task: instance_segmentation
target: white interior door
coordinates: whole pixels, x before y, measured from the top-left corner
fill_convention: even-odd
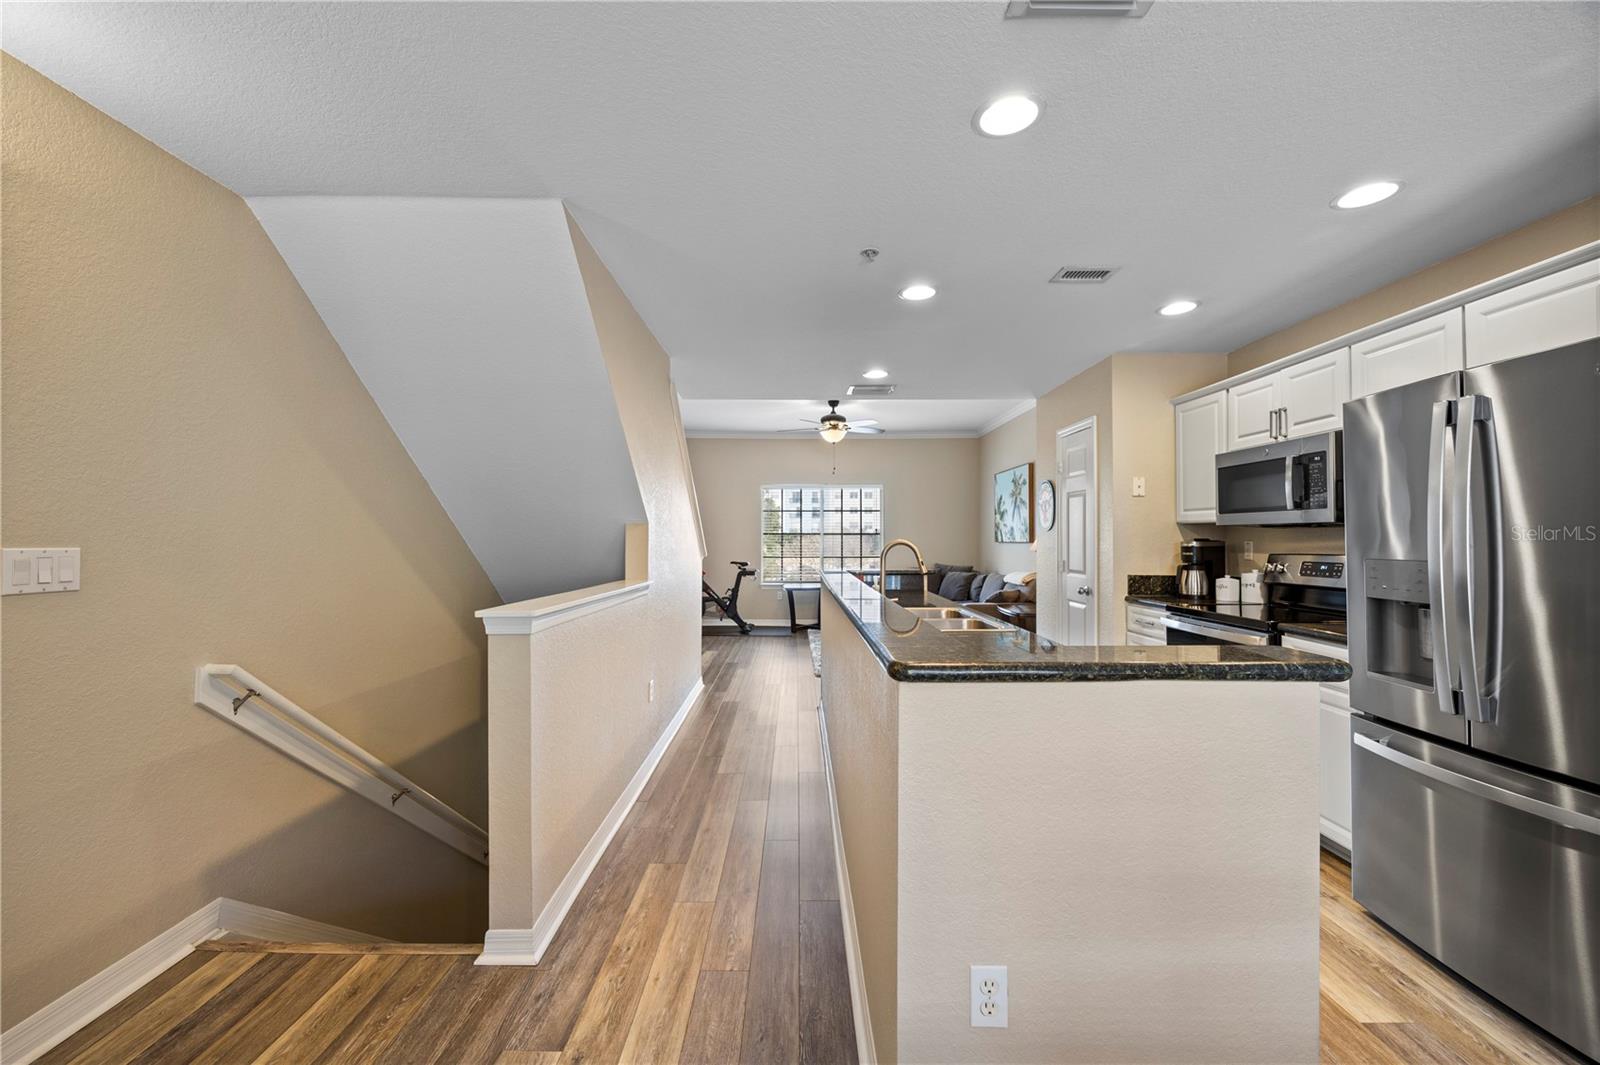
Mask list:
[[[1058,532],[1058,582],[1061,615],[1057,641],[1069,645],[1092,645],[1098,642],[1094,600],[1097,569],[1096,536],[1095,427],[1092,421],[1057,435],[1057,467],[1061,483],[1057,492]]]

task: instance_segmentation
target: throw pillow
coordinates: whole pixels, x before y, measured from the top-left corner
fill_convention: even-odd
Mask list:
[[[973,599],[982,602],[993,602],[998,594],[1004,587],[1004,577],[998,573],[983,574],[981,586],[975,581],[972,593]]]
[[[976,574],[969,572],[961,571],[948,573],[940,585],[937,594],[947,599],[958,602],[968,600],[972,582]]]

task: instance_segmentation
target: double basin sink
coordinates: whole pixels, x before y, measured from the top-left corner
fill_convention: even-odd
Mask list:
[[[923,624],[940,631],[951,633],[976,632],[993,632],[1011,628],[1005,623],[989,619],[954,607],[909,606],[902,608],[916,617]]]

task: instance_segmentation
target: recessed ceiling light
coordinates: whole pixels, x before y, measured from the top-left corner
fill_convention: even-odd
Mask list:
[[[929,300],[936,294],[936,290],[933,286],[922,283],[917,283],[906,286],[899,294],[900,298],[907,301],[918,302]]]
[[[880,380],[885,378],[889,375],[887,370],[879,368],[874,368],[864,372],[861,377],[871,380]]]
[[[1034,123],[1040,115],[1043,106],[1040,101],[1023,94],[1013,94],[998,98],[979,110],[973,120],[974,128],[982,134],[993,137],[1004,137],[1023,131]]]
[[[1170,302],[1159,309],[1159,314],[1166,316],[1177,316],[1189,313],[1195,310],[1199,305],[1196,301],[1183,299]]]
[[[1341,209],[1353,209],[1372,205],[1392,197],[1401,190],[1402,183],[1393,181],[1379,181],[1361,185],[1349,190],[1331,203],[1333,207]]]

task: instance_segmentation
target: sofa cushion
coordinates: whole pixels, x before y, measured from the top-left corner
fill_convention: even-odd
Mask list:
[[[972,582],[977,575],[971,572],[963,571],[954,571],[946,574],[939,587],[937,594],[947,599],[955,601],[965,601],[969,598]]]
[[[980,575],[980,580],[974,580],[971,595],[972,599],[981,602],[992,602],[1003,589],[1005,584],[1003,574],[992,572]]]

